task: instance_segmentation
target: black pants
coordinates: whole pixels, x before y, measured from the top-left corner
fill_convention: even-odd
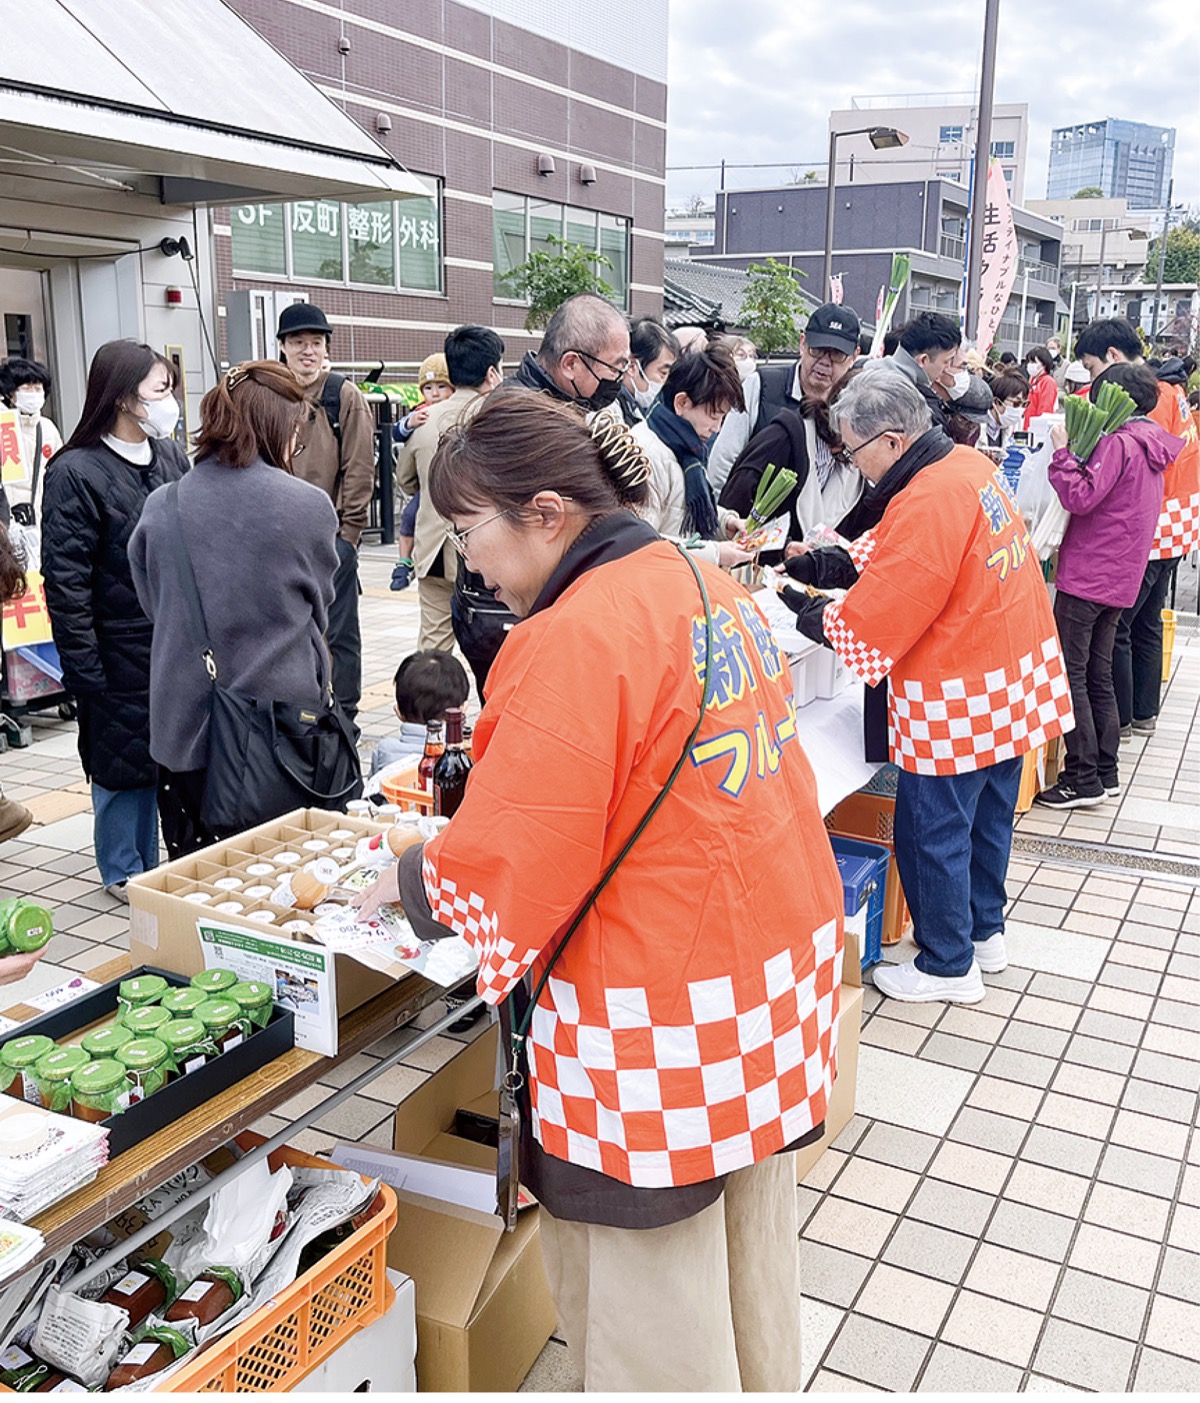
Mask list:
[[[1082,599],[1059,590],[1053,607],[1070,685],[1076,728],[1065,736],[1066,757],[1061,780],[1084,795],[1100,794],[1104,782],[1115,783],[1118,771],[1119,722],[1113,680],[1113,644],[1121,609]]]
[[[334,578],[334,599],[330,609],[326,636],[332,659],[334,692],[349,718],[354,720],[361,697],[361,638],[359,616],[359,598],[361,591],[358,572],[358,554],[356,548],[339,536],[336,545],[339,563]]]
[[[1128,726],[1135,719],[1141,721],[1157,717],[1160,705],[1162,666],[1162,613],[1172,580],[1179,564],[1179,558],[1152,560],[1148,563],[1137,599],[1133,605],[1122,612],[1117,629],[1114,656],[1114,678],[1120,726]]]
[[[218,841],[219,835],[205,828],[200,816],[205,792],[206,770],[173,772],[159,766],[158,804],[163,836],[171,862]]]

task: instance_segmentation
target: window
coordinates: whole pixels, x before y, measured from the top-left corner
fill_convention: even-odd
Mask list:
[[[962,125],[941,125],[939,135],[939,142],[943,144],[961,144],[964,136],[964,129]]]
[[[429,292],[441,292],[441,244],[440,185],[428,179],[429,195],[399,195],[395,200],[349,204],[326,200],[299,201],[284,205],[244,205],[230,210],[234,273],[262,274],[282,278]]]
[[[1015,141],[993,141],[991,144],[991,155],[999,159],[1013,159],[1015,156]]]
[[[953,170],[940,170],[936,172],[937,178],[954,182],[959,184],[963,183],[963,179],[961,171],[955,169]]]
[[[597,273],[614,289],[614,300],[621,306],[626,305],[628,292],[630,220],[621,217],[577,208],[535,198],[493,191],[493,292],[497,299],[516,299],[510,275],[534,251],[551,249],[550,236],[602,253],[609,261],[612,267],[600,266]]]

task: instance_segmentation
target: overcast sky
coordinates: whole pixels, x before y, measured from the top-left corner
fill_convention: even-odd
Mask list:
[[[668,165],[780,161],[782,169],[732,171],[726,180],[733,188],[786,181],[789,167],[826,166],[829,111],[849,107],[852,95],[978,91],[984,0],[704,0],[670,0]],[[1030,104],[1030,143],[1025,198],[1044,198],[1050,129],[1109,116],[1176,127],[1175,200],[1200,205],[1200,5],[1193,0],[1002,0],[995,100]],[[710,197],[719,180],[716,171],[667,171],[669,207],[696,193]]]

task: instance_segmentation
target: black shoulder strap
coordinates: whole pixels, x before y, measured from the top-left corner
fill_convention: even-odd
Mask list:
[[[759,368],[760,392],[758,415],[753,432],[757,432],[768,424],[783,409],[795,403],[790,393],[796,374],[796,361],[764,365]]]
[[[217,670],[204,616],[193,566],[184,535],[179,505],[179,480],[174,480],[167,488],[168,518],[168,540],[182,592],[188,607],[194,639],[200,645],[206,669],[211,680],[215,683],[217,679]]]
[[[340,450],[342,439],[341,412],[341,396],[346,377],[334,372],[329,372],[321,392],[321,405],[336,439]]]

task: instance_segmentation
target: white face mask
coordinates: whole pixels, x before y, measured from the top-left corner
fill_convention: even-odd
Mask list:
[[[1042,373],[1043,368],[1040,362],[1035,361],[1026,364],[1025,368],[1028,376],[1032,380]]]
[[[13,397],[15,408],[21,413],[30,417],[39,415],[44,405],[45,399],[44,391],[40,388],[30,387],[22,387],[15,391]]]
[[[648,413],[657,400],[661,390],[661,383],[648,381],[646,390],[635,389],[633,393],[635,400],[639,407],[644,412]]]
[[[1024,417],[1024,409],[1019,406],[1005,406],[1001,412],[1000,421],[1006,428],[1014,429],[1022,424]]]
[[[740,378],[744,383],[757,369],[757,364],[754,357],[735,357],[735,364]]]
[[[953,374],[951,387],[948,389],[951,400],[959,400],[966,394],[970,386],[971,374],[968,369],[961,369]]]
[[[145,417],[137,420],[146,438],[162,440],[171,437],[178,423],[180,416],[180,407],[174,396],[169,395],[161,400],[139,401],[145,413]]]

